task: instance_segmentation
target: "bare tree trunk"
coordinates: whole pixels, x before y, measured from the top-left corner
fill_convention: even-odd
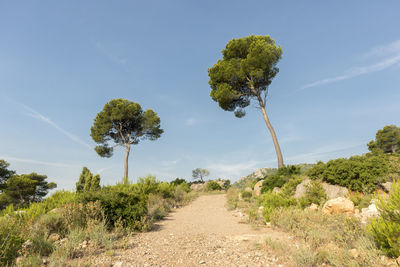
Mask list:
[[[125,162],[125,167],[124,178],[123,182],[125,185],[128,184],[128,161],[130,150],[130,145],[126,145]]]
[[[278,168],[280,168],[284,166],[284,164],[281,150],[277,139],[276,134],[270,122],[266,112],[265,105],[265,104],[259,96],[260,109],[261,108],[265,122],[271,134],[276,152],[277,156],[278,164]]]

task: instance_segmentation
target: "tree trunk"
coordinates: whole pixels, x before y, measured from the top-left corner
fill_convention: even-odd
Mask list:
[[[128,179],[128,161],[130,150],[130,145],[128,145],[126,146],[125,161],[125,167],[124,178],[123,182],[126,186],[127,185],[129,180]]]
[[[270,122],[266,112],[265,105],[262,101],[261,98],[259,98],[260,106],[261,109],[263,114],[264,119],[269,130],[271,134],[276,152],[277,156],[278,164],[278,168],[280,168],[284,166],[282,154],[279,144],[277,139],[276,134]]]

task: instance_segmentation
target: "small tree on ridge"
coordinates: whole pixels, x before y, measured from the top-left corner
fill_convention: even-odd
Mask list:
[[[204,177],[209,176],[210,172],[206,169],[197,168],[192,171],[192,177],[195,179],[200,179],[202,183],[203,181],[204,183]]]

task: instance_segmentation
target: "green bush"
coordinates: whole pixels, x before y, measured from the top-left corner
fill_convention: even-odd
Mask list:
[[[397,257],[400,256],[400,188],[400,181],[395,181],[392,186],[392,191],[387,199],[381,196],[377,196],[378,200],[376,204],[378,209],[380,213],[380,217],[373,219],[370,223],[368,228],[370,233],[372,234],[378,247],[381,249],[389,256]]]
[[[264,194],[263,195],[263,207],[264,207],[263,211],[263,215],[267,222],[271,220],[271,215],[275,209],[282,207],[286,207],[293,206],[297,205],[297,201],[295,198],[291,197],[286,197],[280,194],[277,194],[273,192],[268,192]]]
[[[283,196],[289,197],[293,196],[296,190],[298,184],[299,185],[303,180],[303,178],[298,176],[296,177],[294,177],[282,186],[280,193]]]
[[[17,256],[18,252],[21,248],[24,241],[20,234],[21,229],[18,221],[14,218],[10,218],[6,216],[2,216],[4,217],[0,217],[0,263],[1,266],[8,266],[12,264]]]
[[[377,152],[373,153],[368,153],[361,156],[354,156],[347,159],[346,158],[342,158],[329,161],[327,163],[319,162],[306,173],[313,179],[322,179],[331,184],[335,184],[346,187],[352,190],[362,192],[373,192],[376,188],[381,178],[386,176],[389,173],[388,156],[382,153]]]
[[[135,229],[140,229],[140,221],[147,215],[147,195],[153,191],[157,191],[157,186],[153,186],[153,182],[149,184],[145,183],[139,186],[139,190],[135,192],[130,190],[130,187],[121,185],[105,187],[98,191],[81,193],[79,197],[79,201],[84,204],[91,202],[100,201],[103,212],[109,226],[113,227],[116,222],[120,220],[124,227]],[[150,192],[147,194],[143,193],[145,192]],[[137,192],[143,192],[140,194]]]
[[[300,173],[301,166],[292,165],[288,165],[278,169],[277,173],[272,175],[267,175],[264,179],[264,181],[262,185],[261,192],[264,193],[272,190],[276,187],[281,187],[290,180],[293,176],[301,174]]]
[[[174,185],[167,182],[161,182],[163,183],[159,183],[157,187],[157,193],[162,195],[163,198],[173,198],[175,190],[175,186]]]
[[[186,180],[181,178],[176,178],[176,179],[170,182],[172,184],[176,186],[180,185],[181,184],[185,183],[187,184]]]
[[[306,190],[305,195],[301,198],[299,200],[300,205],[303,209],[304,208],[312,204],[313,203],[318,205],[322,204],[326,201],[327,197],[327,196],[322,186],[321,182],[317,180],[312,180],[309,185],[305,185]]]
[[[215,181],[209,181],[206,183],[205,190],[206,191],[211,191],[222,190],[221,186]]]
[[[241,194],[241,195],[243,199],[247,199],[247,200],[251,198],[252,197],[252,193],[247,191],[243,191]]]
[[[137,194],[142,196],[146,196],[152,193],[154,194],[158,192],[158,187],[159,183],[156,178],[157,177],[150,175],[145,176],[147,177],[139,177],[138,181],[136,184],[130,185]],[[119,186],[125,188],[123,189],[128,189],[129,187],[127,186],[121,185]]]
[[[351,192],[349,196],[350,199],[359,210],[360,210],[369,206],[371,202],[372,196],[371,194],[364,194],[360,192]]]
[[[164,218],[168,213],[171,209],[172,204],[160,195],[158,195],[150,194],[148,200],[147,208],[148,212],[148,216],[152,219],[159,220]]]
[[[10,205],[0,213],[0,217],[6,215],[13,217],[17,217],[22,220],[27,221],[37,218],[42,215],[52,210],[53,209],[61,207],[68,203],[72,203],[76,202],[77,198],[75,193],[68,191],[63,190],[59,190],[54,193],[48,197],[42,202],[36,203],[32,203],[28,208],[15,210],[14,209],[13,205]]]

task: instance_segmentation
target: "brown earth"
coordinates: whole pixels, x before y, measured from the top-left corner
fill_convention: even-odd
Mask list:
[[[248,224],[239,223],[240,219],[225,208],[226,198],[224,194],[218,195],[207,195],[199,197],[190,204],[173,212],[164,220],[158,222],[154,231],[136,234],[128,240],[128,248],[117,250],[110,255],[103,254],[95,256],[91,263],[98,266],[288,266],[293,265],[285,259],[274,254],[265,243],[265,239],[269,237],[279,241],[288,237],[269,228],[265,227],[257,229]]]

